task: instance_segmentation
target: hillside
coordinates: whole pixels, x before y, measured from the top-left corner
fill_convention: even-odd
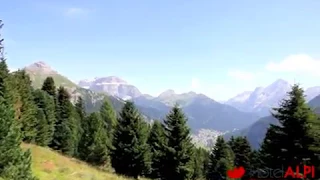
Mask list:
[[[43,82],[48,76],[53,77],[57,87],[62,86],[66,87],[69,92],[71,96],[71,102],[75,102],[80,95],[84,99],[86,111],[91,112],[98,111],[105,98],[108,98],[111,102],[114,108],[118,111],[120,111],[124,103],[123,99],[101,92],[96,92],[88,89],[82,88],[77,85],[70,80],[66,77],[60,74],[44,62],[36,62],[32,64],[25,67],[24,69],[30,77],[32,84],[34,88],[41,88]],[[164,114],[155,109],[151,107],[142,107],[138,105],[137,107],[143,115],[147,120],[156,119],[164,118]]]
[[[110,173],[103,172],[80,161],[75,159],[66,157],[60,154],[49,149],[33,145],[27,144],[22,144],[23,149],[31,149],[32,155],[32,168],[36,176],[41,180],[129,180],[128,178],[124,178]]]
[[[69,88],[77,87],[75,86],[77,85],[67,78],[61,75],[44,62],[42,61],[31,64],[23,69],[25,69],[25,70],[29,75],[31,79],[32,83],[35,88],[39,88],[41,87],[44,80],[49,76],[53,77],[54,81],[59,85]]]

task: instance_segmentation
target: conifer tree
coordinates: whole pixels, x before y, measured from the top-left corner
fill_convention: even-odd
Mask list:
[[[6,62],[6,60],[4,59],[2,54],[0,54],[0,93],[3,93],[1,94],[0,95],[0,96],[4,96],[5,87],[8,86],[8,82],[7,81],[9,77],[9,72]],[[0,53],[3,53],[3,48],[1,44],[2,42],[1,38],[0,41]],[[1,28],[1,19],[0,21],[0,30]]]
[[[165,134],[167,141],[164,147],[164,151],[165,155],[162,161],[164,163],[164,167],[161,171],[161,175],[164,180],[173,180],[171,179],[180,180],[184,180],[191,179],[193,172],[192,165],[194,146],[191,141],[190,133],[190,129],[187,125],[187,120],[184,114],[180,108],[176,104],[165,118],[164,122],[165,130]]]
[[[36,117],[38,121],[37,130],[37,136],[35,138],[35,143],[38,145],[42,146],[46,146],[48,143],[47,137],[48,138],[46,133],[48,132],[48,127],[45,115],[42,109],[38,108],[37,111],[37,115]]]
[[[262,164],[263,166],[262,160],[260,156],[261,156],[259,152],[259,150],[253,150],[251,155],[251,159],[250,161],[251,167],[258,169],[262,167]]]
[[[34,97],[34,101],[37,106],[38,109],[37,114],[38,123],[36,129],[37,131],[36,142],[38,145],[45,146],[49,145],[53,138],[54,131],[55,125],[55,107],[53,98],[49,94],[44,91],[38,89],[34,91],[33,95]]]
[[[288,93],[288,97],[282,101],[279,108],[274,108],[273,116],[279,120],[280,125],[271,125],[268,130],[265,138],[262,144],[260,152],[261,158],[264,163],[264,166],[271,168],[286,167],[290,166],[294,167],[303,163],[311,164],[317,167],[319,163],[318,153],[320,154],[319,141],[320,143],[320,131],[319,133],[320,122],[318,118],[308,106],[304,98],[304,93],[303,89],[299,87],[296,83]],[[308,158],[310,162],[305,162]]]
[[[161,177],[161,173],[160,172],[163,167],[164,164],[161,161],[164,155],[163,150],[164,145],[165,141],[164,130],[163,126],[160,121],[154,121],[151,128],[148,140],[148,143],[150,147],[151,153],[151,172],[148,176],[153,179],[156,179]]]
[[[115,131],[113,145],[115,149],[112,154],[112,165],[117,173],[137,179],[141,175],[146,172],[146,170],[150,169],[150,156],[149,147],[147,143],[148,136],[147,131],[147,126],[143,119],[141,115],[137,110],[133,102],[126,102],[121,111],[117,126]]]
[[[209,153],[204,149],[200,147],[198,148],[196,148],[195,151],[193,158],[193,166],[194,172],[192,176],[192,179],[195,180],[201,180],[205,179],[206,175],[206,172],[208,164]]]
[[[246,170],[249,170],[253,168],[251,161],[253,157],[253,153],[250,145],[246,137],[238,137],[234,138],[232,137],[229,142],[229,144],[234,154],[235,159],[234,160],[234,165],[237,167],[243,166]],[[245,179],[250,177],[245,176],[250,174],[247,174],[242,178]]]
[[[234,164],[234,156],[232,151],[229,145],[224,141],[223,137],[219,136],[221,137],[218,137],[215,145],[212,150],[210,155],[208,169],[207,176],[207,180],[226,179],[226,174],[227,170],[229,170],[233,168]]]
[[[9,75],[9,71],[3,53],[4,52],[3,41],[0,33],[0,146],[0,178],[14,180],[37,180],[32,174],[31,167],[31,156],[29,151],[23,152],[20,146],[21,141],[20,126],[19,128],[18,123],[14,118],[14,113],[12,97],[9,93],[10,89],[7,82]],[[0,19],[0,31],[3,25]]]
[[[70,99],[70,95],[64,87],[60,87],[58,90],[56,116],[57,114],[56,125],[53,139],[52,146],[53,148],[62,152],[68,155],[74,156],[72,155],[74,155],[77,142],[76,143],[77,137],[76,138],[77,133],[75,124],[75,120],[73,116],[73,110],[74,112],[73,106],[69,99]]]
[[[85,116],[81,124],[82,132],[80,140],[78,146],[78,156],[81,160],[86,161],[87,159],[87,155],[90,153],[88,148],[92,142],[93,136],[90,134],[92,133],[91,130],[90,125],[92,126],[90,122],[92,117],[91,118],[87,116]]]
[[[78,115],[78,117],[81,121],[81,123],[83,119],[84,120],[86,116],[86,113],[83,99],[82,97],[78,97],[77,101],[75,105],[75,109]]]
[[[235,146],[235,141],[236,141],[234,136],[231,136],[228,142],[228,146],[229,145],[231,149]]]
[[[77,148],[75,155],[78,157],[80,157],[80,145],[82,137],[84,132],[85,124],[86,119],[85,119],[87,115],[85,111],[84,102],[82,98],[83,97],[78,97],[77,101],[75,105],[75,118],[77,122],[76,123],[77,127],[75,128],[79,129],[77,131],[77,141],[78,143],[76,148]]]
[[[17,117],[18,122],[21,122],[21,124],[23,140],[27,142],[34,142],[37,134],[36,128],[37,124],[38,123],[36,118],[37,108],[34,102],[33,93],[33,89],[31,85],[31,81],[29,75],[28,76],[24,70],[19,70],[13,73],[15,83],[14,85],[16,90],[18,94],[15,99],[16,109],[19,113]]]
[[[88,162],[89,163],[96,165],[108,165],[109,161],[108,145],[108,139],[107,134],[103,126],[103,122],[101,118],[99,113],[95,112],[91,113],[87,119],[87,127],[85,130],[84,135],[87,136],[86,141],[85,143],[86,147],[84,147],[82,157],[84,157],[84,160]]]
[[[56,88],[54,80],[52,77],[48,77],[44,80],[41,90],[42,90],[46,92],[53,97],[56,97]]]
[[[42,90],[46,92],[53,98],[55,107],[55,112],[56,112],[55,116],[55,120],[57,119],[59,115],[57,113],[58,104],[57,99],[57,89],[55,85],[55,83],[53,77],[48,77],[44,80],[41,90]],[[51,143],[50,146],[51,147],[52,147]]]
[[[110,139],[110,144],[107,146],[111,149],[113,149],[112,144],[111,145],[113,138],[114,130],[117,122],[117,118],[116,113],[109,99],[105,99],[100,109],[100,114],[102,119],[104,123],[104,128],[107,133],[108,137],[109,141]]]

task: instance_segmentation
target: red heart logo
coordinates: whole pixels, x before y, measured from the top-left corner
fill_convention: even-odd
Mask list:
[[[245,170],[244,167],[240,166],[241,167],[236,167],[233,169],[227,171],[227,174],[229,178],[235,178],[233,179],[243,178],[241,177],[245,174]]]

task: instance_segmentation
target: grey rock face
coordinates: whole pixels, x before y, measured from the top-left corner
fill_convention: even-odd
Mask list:
[[[123,99],[130,99],[141,96],[142,94],[136,87],[119,78],[115,76],[111,76],[107,77],[104,77],[96,78],[93,80],[83,80],[78,83],[79,86],[88,89],[98,92],[102,92],[110,94],[110,95],[119,97]]]

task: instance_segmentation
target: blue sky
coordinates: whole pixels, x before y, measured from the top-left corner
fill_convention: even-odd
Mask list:
[[[193,91],[205,94],[217,100],[225,100],[245,90],[251,90],[258,86],[265,86],[279,78],[291,81],[296,80],[306,87],[319,85],[320,51],[320,22],[320,0],[270,0],[266,1],[248,0],[234,1],[228,0],[223,1],[213,0],[164,0],[160,1],[146,0],[89,0],[71,0],[67,1],[57,0],[13,0],[7,1],[1,0],[1,6],[0,17],[4,22],[3,36],[5,41],[8,63],[11,68],[19,68],[37,61],[44,61],[62,74],[75,81],[102,76],[116,75],[135,85],[144,93],[156,95],[167,89],[173,89],[177,92]]]

